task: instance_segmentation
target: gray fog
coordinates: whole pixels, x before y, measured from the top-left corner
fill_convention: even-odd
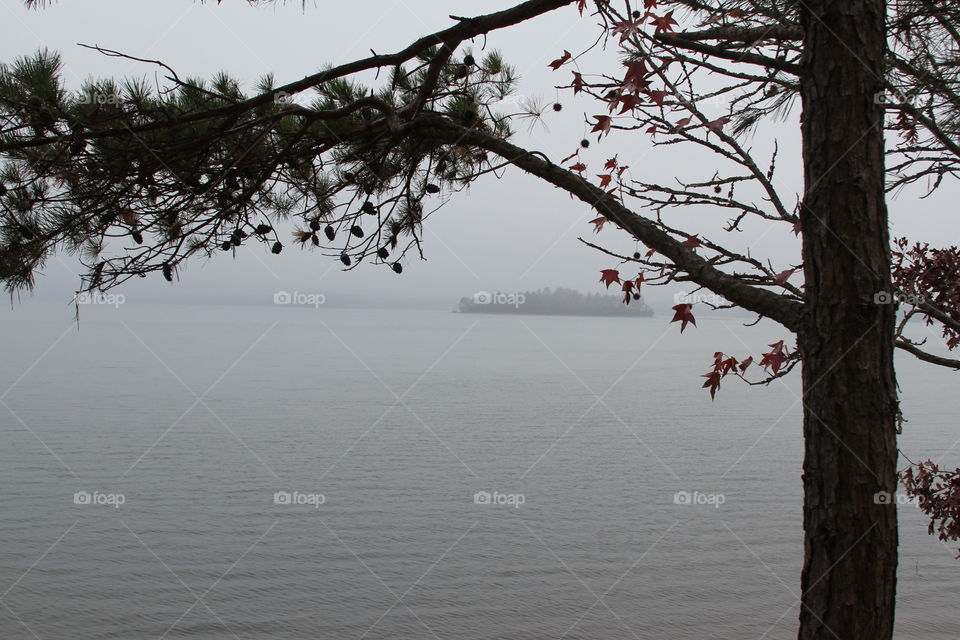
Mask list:
[[[802,395],[800,372],[753,387],[728,378],[715,399],[700,385],[716,350],[759,362],[765,346],[790,336],[770,319],[744,329],[745,318],[698,309],[695,329],[668,322],[679,284],[642,291],[657,316],[632,318],[448,313],[464,295],[561,287],[601,293],[600,272],[618,261],[580,243],[579,237],[625,254],[643,250],[610,225],[595,235],[590,207],[516,170],[505,169],[453,197],[424,224],[424,262],[408,254],[402,275],[368,264],[345,273],[338,259],[296,247],[289,237],[280,256],[257,244],[189,263],[172,285],[158,276],[126,283],[105,303],[82,307],[78,326],[71,301],[80,281],[77,259],[65,254],[48,262],[33,291],[18,294],[0,317],[0,470],[0,640],[201,638],[205,640],[398,639],[782,639],[796,637],[803,550]],[[335,64],[398,49],[462,16],[511,7],[517,0],[356,0],[249,4],[243,0],[63,0],[29,11],[20,0],[2,0],[1,62],[45,48],[62,52],[68,89],[91,77],[134,77],[165,85],[157,66],[98,54],[81,43],[162,61],[186,79],[225,71],[243,81],[248,94],[267,72],[281,85]],[[542,117],[517,117],[515,142],[559,162],[589,140],[580,157],[591,180],[614,155],[637,181],[701,180],[732,170],[694,148],[656,148],[647,132],[619,132],[599,141],[588,122],[607,106],[556,88],[570,80],[570,66],[554,73],[547,65],[567,50],[576,55],[592,46],[599,30],[570,7],[472,43],[474,48],[500,49],[521,75],[517,94],[500,106],[504,114],[542,108]],[[927,534],[928,517],[898,493],[900,526],[896,640],[956,640],[956,547]],[[906,425],[897,443],[905,457],[960,466],[956,402],[946,390],[950,374],[899,352],[897,367]],[[789,226],[746,220],[742,231],[725,234],[726,210],[676,210],[669,222],[786,270],[800,263],[799,241]],[[924,201],[922,184],[891,199],[893,234],[941,246],[957,243],[953,186]],[[742,141],[765,164],[779,143],[776,184],[788,206],[802,193],[797,107],[781,122],[770,122]],[[596,46],[576,62],[582,72],[621,72],[615,51]],[[271,304],[279,291],[327,304]],[[943,346],[937,327],[916,327],[935,349]],[[725,106],[700,105],[720,117]]]
[[[345,274],[336,259],[296,249],[275,257],[259,245],[244,246],[234,260],[225,255],[190,263],[174,286],[158,280],[128,283],[122,292],[132,301],[265,302],[273,291],[285,289],[323,293],[331,303],[352,298],[388,304],[451,306],[460,297],[481,290],[517,291],[564,286],[588,292],[599,291],[598,272],[616,262],[579,243],[578,235],[632,253],[634,248],[609,227],[596,237],[587,221],[596,216],[588,207],[516,170],[506,169],[500,181],[488,175],[465,193],[458,194],[425,225],[425,262],[411,260],[402,276],[366,265]],[[8,28],[0,48],[0,59],[9,60],[44,47],[63,52],[67,85],[76,88],[86,77],[137,77],[164,82],[156,66],[103,56],[77,44],[97,45],[142,58],[162,60],[184,77],[207,77],[222,69],[244,81],[248,92],[262,75],[273,72],[278,84],[293,81],[323,66],[401,48],[420,35],[449,26],[451,16],[510,7],[509,1],[485,2],[364,1],[301,6],[297,3],[203,3],[183,1],[111,0],[95,3],[58,2],[39,10],[29,10],[16,0],[2,0]],[[583,136],[595,143],[581,155],[595,175],[605,159],[617,155],[636,177],[709,176],[714,160],[687,150],[652,149],[647,133],[620,134],[598,142],[585,122],[605,107],[554,88],[569,80],[569,71],[554,72],[546,65],[566,50],[578,53],[593,43],[598,29],[571,8],[501,32],[473,45],[501,49],[520,74],[519,94],[502,106],[505,113],[520,112],[527,99],[546,107],[542,120],[517,119],[517,144],[545,152],[556,163],[574,151]],[[945,192],[921,203],[910,193],[893,202],[895,233],[940,244],[955,242],[957,227],[941,215],[953,193]],[[761,129],[747,143],[765,160],[775,135],[781,146],[777,183],[789,203],[801,191],[795,109],[788,122]],[[799,263],[799,244],[788,230],[755,224],[730,242],[785,268]],[[69,300],[79,281],[75,261],[67,257],[49,262],[33,295],[39,299]],[[725,213],[705,214],[683,227],[718,238]],[[598,71],[617,63],[611,54],[596,50],[579,61],[583,71]],[[676,290],[646,288],[645,297],[657,310],[668,309]],[[557,100],[565,107],[558,115],[549,107]]]

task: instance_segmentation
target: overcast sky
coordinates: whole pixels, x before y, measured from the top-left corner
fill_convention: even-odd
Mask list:
[[[487,0],[481,3],[458,0],[356,0],[347,3],[321,2],[302,10],[298,2],[253,7],[239,0],[204,3],[188,0],[101,0],[95,3],[62,1],[42,10],[26,10],[20,0],[2,0],[5,26],[0,55],[4,62],[46,46],[64,54],[66,82],[73,88],[90,76],[155,76],[153,67],[105,57],[76,44],[94,44],[140,57],[164,60],[182,76],[207,77],[221,69],[247,82],[248,89],[262,74],[273,72],[279,85],[315,72],[321,66],[400,49],[419,36],[451,25],[450,14],[470,15],[515,5],[514,0]],[[611,228],[594,237],[587,221],[597,215],[556,189],[510,169],[501,180],[488,177],[455,198],[425,226],[426,262],[410,261],[402,277],[372,265],[344,274],[336,260],[290,247],[278,258],[255,243],[242,249],[234,261],[225,254],[210,262],[192,261],[174,287],[156,278],[124,285],[128,300],[230,299],[266,302],[276,289],[322,292],[332,301],[347,294],[420,300],[451,308],[459,297],[481,290],[512,291],[561,286],[599,292],[599,270],[615,266],[615,261],[582,245],[576,237],[591,237],[620,248],[633,247]],[[549,111],[544,123],[516,123],[518,144],[543,151],[556,162],[568,155],[587,132],[584,117],[604,112],[604,107],[557,92],[553,85],[568,81],[570,72],[552,73],[546,64],[567,49],[577,53],[597,38],[597,27],[570,7],[488,38],[487,47],[501,49],[521,73],[519,95],[564,103],[561,115]],[[583,156],[597,174],[604,159],[617,154],[636,176],[710,178],[716,160],[693,149],[667,152],[651,148],[646,133],[610,137]],[[894,232],[941,246],[958,242],[953,190],[921,203],[909,193],[892,202]],[[764,129],[746,142],[767,159],[775,134],[781,147],[777,184],[791,205],[801,189],[796,111],[786,123]],[[799,263],[799,245],[788,229],[755,223],[733,241],[737,246],[750,247],[752,254],[784,269]],[[34,295],[43,299],[68,300],[79,283],[71,259],[50,261]],[[714,212],[710,221],[693,212],[679,225],[723,241],[719,227],[727,214]],[[646,291],[647,299],[662,312],[672,304],[672,291]],[[592,60],[615,61],[614,52],[598,52]]]

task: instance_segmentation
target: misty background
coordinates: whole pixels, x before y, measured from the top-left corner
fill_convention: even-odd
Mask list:
[[[288,236],[284,253],[276,257],[260,244],[241,247],[234,260],[226,254],[187,263],[172,286],[159,278],[127,282],[120,290],[129,302],[270,303],[276,290],[322,293],[330,305],[454,307],[458,299],[478,291],[520,291],[562,286],[590,293],[600,291],[599,270],[616,266],[616,261],[579,243],[578,235],[631,254],[637,247],[611,225],[596,237],[587,221],[598,215],[582,203],[522,172],[507,168],[499,180],[488,175],[466,191],[456,195],[423,226],[425,263],[408,255],[402,276],[366,264],[346,274],[337,259],[295,247]],[[242,80],[249,93],[262,75],[273,72],[278,86],[315,72],[321,67],[400,49],[418,37],[451,25],[450,15],[468,15],[511,7],[511,0],[485,2],[388,0],[312,4],[276,3],[263,4],[136,0],[107,0],[93,4],[61,2],[30,11],[18,0],[1,0],[7,28],[0,49],[0,60],[9,61],[43,47],[62,52],[67,88],[76,88],[88,77],[141,77],[166,85],[159,67],[106,56],[77,45],[97,45],[142,58],[162,60],[183,77],[208,78],[221,69]],[[606,111],[606,106],[555,87],[570,81],[570,65],[554,73],[547,64],[567,49],[576,55],[594,43],[600,30],[570,7],[474,42],[474,48],[499,48],[520,73],[518,94],[502,106],[503,113],[521,112],[532,101],[544,109],[543,119],[519,118],[514,123],[518,145],[545,152],[555,163],[571,154],[585,137],[593,144],[581,154],[592,180],[606,159],[617,155],[636,177],[672,180],[674,176],[706,178],[717,161],[693,148],[653,149],[648,133],[619,131],[599,143],[586,121]],[[787,225],[748,222],[743,232],[728,234],[719,230],[729,213],[692,210],[678,215],[677,226],[747,250],[783,270],[799,264],[799,243]],[[928,200],[919,201],[920,189],[892,201],[894,233],[941,246],[956,241],[957,224],[948,216],[956,190],[949,187]],[[789,206],[802,191],[797,123],[800,109],[795,107],[786,123],[767,123],[746,141],[761,162],[769,160],[775,136],[780,145],[776,183]],[[79,267],[71,256],[49,261],[32,292],[16,297],[20,301],[70,301],[79,283]],[[614,55],[596,47],[579,61],[581,72],[618,72]],[[683,287],[644,288],[643,297],[659,313],[666,313]],[[707,106],[722,116],[723,104]],[[559,114],[552,110],[554,101],[565,107]]]
[[[71,301],[81,279],[73,256],[49,260],[33,291],[16,295],[6,311],[0,336],[3,490],[0,494],[0,632],[4,638],[160,637],[163,632],[206,639],[336,637],[470,637],[638,637],[795,638],[797,593],[803,553],[799,372],[759,388],[727,381],[713,401],[700,378],[716,349],[759,361],[764,345],[788,337],[780,325],[694,309],[699,324],[681,333],[668,314],[681,285],[642,290],[655,318],[501,317],[442,313],[477,291],[516,292],[554,286],[601,293],[600,269],[617,268],[616,260],[581,244],[579,236],[624,253],[644,250],[611,225],[595,236],[590,207],[517,170],[506,169],[454,197],[424,225],[425,263],[409,255],[402,275],[368,263],[346,273],[337,258],[298,248],[288,235],[280,257],[256,243],[187,264],[172,285],[158,276],[131,280],[114,291],[125,303],[81,306],[79,331]],[[20,0],[0,0],[5,28],[0,62],[47,48],[63,53],[68,89],[91,77],[139,77],[166,84],[157,66],[102,56],[78,42],[165,62],[184,78],[207,78],[221,69],[243,80],[249,92],[270,71],[278,86],[335,64],[403,48],[416,38],[451,25],[450,14],[468,16],[510,7],[516,0],[360,0],[309,4],[140,0],[59,3],[28,11]],[[514,142],[560,161],[590,139],[581,157],[592,180],[615,154],[636,179],[698,179],[731,170],[694,147],[653,148],[649,134],[617,132],[599,142],[588,121],[607,106],[554,87],[570,81],[570,65],[555,73],[547,65],[567,50],[575,55],[594,44],[599,29],[572,6],[472,43],[501,50],[520,75],[518,94],[499,110],[520,113],[532,102],[544,108],[543,119],[518,118]],[[954,640],[958,626],[956,549],[927,534],[927,520],[914,506],[902,503],[897,639]],[[899,444],[906,456],[958,466],[957,405],[946,392],[954,374],[897,354],[906,425]],[[747,221],[741,232],[722,233],[729,211],[677,210],[670,224],[751,253],[781,271],[799,264],[799,242],[789,225]],[[942,246],[956,243],[955,187],[922,201],[920,187],[892,199],[893,234]],[[797,107],[785,122],[769,122],[745,141],[764,168],[779,141],[776,183],[789,206],[802,191]],[[274,491],[322,491],[328,500],[323,510],[277,505]],[[579,60],[581,71],[619,73],[617,57],[598,46]],[[97,490],[125,495],[123,509],[75,503],[76,492]],[[525,496],[523,508],[478,506],[475,494],[490,490]],[[271,305],[277,291],[323,296],[325,307]],[[677,504],[676,491],[724,495],[724,507]],[[429,308],[379,313],[340,306]],[[935,329],[917,328],[932,344],[942,344]],[[724,104],[702,107],[719,118]]]

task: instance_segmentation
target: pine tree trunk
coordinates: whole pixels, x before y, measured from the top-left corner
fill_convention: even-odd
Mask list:
[[[806,0],[804,22],[806,43],[802,83],[804,157],[806,190],[801,216],[806,284],[806,313],[798,338],[803,358],[804,418],[804,523],[805,541],[799,639],[804,640],[891,640],[893,629],[898,534],[895,506],[877,498],[878,492],[896,492],[896,403],[893,361],[894,306],[875,303],[875,293],[890,290],[890,263],[887,215],[884,196],[883,109],[876,97],[882,91],[885,2],[881,0]]]

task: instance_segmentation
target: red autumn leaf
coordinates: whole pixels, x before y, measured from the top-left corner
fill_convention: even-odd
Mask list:
[[[618,164],[618,159],[615,155],[614,158],[608,159],[605,164],[604,169],[611,170],[616,168]]]
[[[665,31],[671,32],[675,31],[672,27],[679,24],[672,18],[674,12],[671,11],[663,16],[651,16],[652,18],[650,24],[656,26],[656,32]]]
[[[723,127],[731,122],[731,118],[724,116],[713,121],[708,122],[705,126],[711,131],[718,134],[722,133]]]
[[[605,95],[602,99],[608,102],[608,112],[611,113],[615,110],[622,94],[621,90],[615,89],[610,89]]]
[[[702,375],[707,379],[702,386],[702,388],[708,388],[710,391],[711,399],[714,399],[716,392],[720,387],[721,375],[716,371],[715,371]]]
[[[673,307],[675,314],[671,322],[681,322],[681,334],[689,322],[696,326],[696,320],[691,312],[692,304],[679,304]]]
[[[760,365],[765,367],[769,366],[775,375],[779,370],[782,365],[787,359],[786,355],[780,354],[767,353],[763,355]]]
[[[600,282],[605,284],[607,289],[609,289],[610,285],[614,283],[621,283],[618,270],[609,269],[601,270],[601,278]]]
[[[580,15],[582,16],[587,4],[587,0],[578,0],[578,7]]]
[[[647,95],[653,103],[654,103],[658,106],[663,106],[665,98],[669,95],[666,91],[654,90],[652,91],[648,91]]]
[[[745,13],[742,9],[737,8],[732,10],[728,11],[728,16],[734,18],[740,18],[744,17]]]
[[[597,122],[594,126],[591,132],[599,132],[601,137],[605,134],[609,134],[612,126],[612,117],[601,115],[596,115]]]
[[[645,89],[650,84],[644,79],[649,73],[644,60],[639,60],[625,63],[627,70],[626,74],[622,82],[624,92],[629,93],[636,93]]]
[[[692,248],[697,248],[703,245],[702,244],[699,239],[697,234],[689,237],[681,245]]]
[[[626,293],[632,293],[634,285],[634,282],[631,280],[624,280],[622,286],[622,291]]]
[[[637,277],[636,277],[634,281],[638,292],[641,287],[641,284],[645,281],[643,273],[639,273]]]
[[[630,167],[626,165],[623,166],[617,169],[617,177],[618,179],[622,178],[623,173]]]
[[[601,178],[600,188],[606,188],[612,180],[612,174],[598,174],[597,177]]]
[[[690,124],[692,118],[688,117],[680,120],[674,125],[672,132],[675,133],[679,132],[683,128]]]
[[[625,42],[628,38],[637,36],[640,32],[642,25],[642,19],[635,22],[629,21],[615,22],[611,31],[614,35],[621,34],[620,43]]]
[[[737,359],[732,356],[727,356],[722,352],[716,352],[714,355],[713,370],[703,375],[707,380],[702,387],[710,389],[712,399],[719,388],[721,379],[725,377],[732,372],[736,373],[739,364],[741,374],[750,364],[753,358],[749,358],[742,363],[738,363]]]
[[[785,270],[776,275],[774,279],[775,283],[781,285],[785,284],[789,279],[795,272],[795,269],[788,269],[790,270]]]
[[[595,225],[594,233],[599,233],[602,229],[605,224],[610,221],[605,217],[601,216],[597,218],[590,221],[590,223]]]
[[[559,58],[550,63],[547,65],[551,67],[555,70],[557,70],[562,66],[568,61],[570,60],[572,56],[570,52],[564,49],[563,55]]]
[[[722,361],[719,365],[721,371],[724,376],[737,367],[738,363],[736,359],[732,356]]]
[[[650,258],[655,254],[655,250],[653,249],[651,249],[647,251],[645,255],[645,259],[649,259]]]
[[[770,352],[762,354],[763,356],[759,364],[764,367],[770,367],[775,375],[788,358],[784,351],[784,342],[780,341],[768,346],[772,347]]]
[[[653,125],[648,128],[645,132],[649,134],[654,134],[658,131],[656,125]]]
[[[582,172],[586,170],[587,166],[582,163],[578,163],[569,167],[570,170],[582,173]]]
[[[637,104],[641,101],[639,97],[633,94],[624,94],[617,99],[622,106],[619,115],[622,115],[636,108]],[[616,105],[616,103],[611,103],[611,113]]]
[[[802,230],[800,221],[793,224],[793,231],[795,235],[795,236],[799,236]]]
[[[582,74],[573,71],[574,79],[572,83],[575,95],[583,90],[584,82]]]

